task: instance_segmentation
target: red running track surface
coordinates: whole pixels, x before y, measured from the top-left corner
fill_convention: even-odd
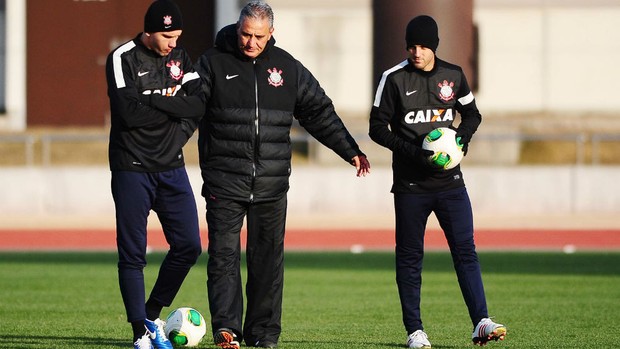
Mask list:
[[[620,250],[620,230],[530,230],[510,229],[506,230],[486,229],[478,229],[475,234],[477,250],[556,250],[570,252],[583,250],[604,251],[613,251]],[[0,229],[0,251],[116,251],[115,230],[105,229]],[[309,230],[301,229],[289,229],[286,234],[285,245],[287,250],[321,251],[348,250],[354,251],[373,250],[394,250],[394,237],[392,229],[332,229]],[[425,244],[427,250],[449,250],[441,230],[427,230]],[[167,245],[161,230],[148,230],[148,245],[151,250],[167,250]],[[206,231],[201,232],[203,247],[207,245]],[[245,232],[241,232],[242,245],[245,245]]]

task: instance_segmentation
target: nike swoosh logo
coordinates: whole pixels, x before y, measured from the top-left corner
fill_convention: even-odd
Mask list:
[[[145,72],[138,72],[138,76],[141,77],[148,74],[149,72],[147,71]]]
[[[238,74],[234,75],[226,75],[226,79],[229,80],[235,78],[239,76]]]
[[[406,96],[409,96],[417,92],[417,90],[412,90],[414,91],[406,91]]]

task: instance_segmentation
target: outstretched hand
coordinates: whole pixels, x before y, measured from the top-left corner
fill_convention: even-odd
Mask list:
[[[369,162],[366,157],[367,156],[362,155],[360,156],[356,156],[351,160],[351,164],[356,167],[357,173],[357,177],[364,176],[371,173],[370,172],[370,168],[371,166]]]

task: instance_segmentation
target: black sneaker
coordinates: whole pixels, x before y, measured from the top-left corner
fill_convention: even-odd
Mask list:
[[[214,344],[219,347],[223,349],[239,349],[239,343],[236,339],[236,336],[233,331],[227,328],[223,328],[216,331],[214,335]]]
[[[260,340],[255,343],[254,347],[265,348],[275,348],[277,347],[277,343],[269,340],[261,341]]]

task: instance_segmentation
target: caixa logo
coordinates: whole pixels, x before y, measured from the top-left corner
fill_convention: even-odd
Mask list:
[[[178,84],[178,85],[172,87],[164,88],[160,89],[146,90],[142,92],[143,95],[160,94],[160,95],[168,97],[175,96],[180,89],[181,91],[182,85]]]
[[[447,109],[431,109],[412,111],[406,114],[404,118],[405,123],[409,124],[426,123],[448,121],[454,121],[454,111],[451,107]]]

